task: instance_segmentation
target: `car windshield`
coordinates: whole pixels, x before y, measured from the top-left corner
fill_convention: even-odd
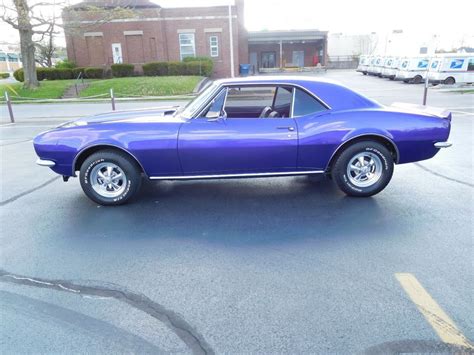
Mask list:
[[[185,118],[192,118],[196,111],[198,109],[206,102],[210,99],[210,98],[215,92],[218,86],[219,85],[215,83],[213,83],[210,85],[195,98],[183,107],[176,111],[175,115],[179,115]]]

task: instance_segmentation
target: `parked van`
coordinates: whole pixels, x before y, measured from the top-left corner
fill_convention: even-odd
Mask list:
[[[373,75],[378,76],[381,74],[382,67],[384,59],[384,57],[378,56],[376,57],[374,57],[374,59],[369,66],[367,72],[369,75]]]
[[[366,55],[361,55],[359,58],[359,63],[357,68],[356,71],[359,72],[364,73],[362,74],[367,75],[367,71],[369,64],[370,57]]]
[[[405,57],[400,59],[400,64],[399,68],[396,72],[394,79],[403,81],[406,83],[421,83],[426,76],[427,70],[429,65],[430,59],[429,57]]]
[[[456,83],[460,84],[467,83],[474,83],[474,54],[456,54],[451,54],[439,55],[432,58],[430,68],[428,74],[428,79],[430,83],[437,84],[443,83],[444,84],[451,85]]]
[[[400,62],[400,58],[398,57],[391,57],[386,61],[385,65],[382,70],[381,75],[384,78],[389,78],[390,80],[394,80],[397,71],[399,67]]]

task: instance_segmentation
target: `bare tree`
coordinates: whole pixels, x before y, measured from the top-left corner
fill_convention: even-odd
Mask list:
[[[19,32],[22,60],[24,75],[24,87],[28,89],[38,87],[39,83],[37,79],[35,53],[37,46],[39,49],[40,64],[50,66],[51,64],[51,57],[55,52],[53,35],[55,26],[62,27],[62,24],[56,22],[56,11],[61,10],[64,6],[64,0],[49,0],[45,2],[41,0],[1,0],[0,13],[0,18],[5,22],[9,24]],[[118,6],[111,8],[106,8],[98,6],[84,5],[92,19],[88,26],[99,26],[114,19],[134,17],[135,0],[120,0]],[[84,25],[73,20],[65,31],[70,32],[80,31],[84,29]],[[71,17],[75,11],[67,11],[67,16]],[[39,45],[35,45],[35,38],[41,37],[36,42],[42,43]],[[50,15],[46,16],[41,9],[45,9]],[[48,38],[45,44],[44,38]]]
[[[37,63],[44,67],[52,67],[54,62],[52,62],[54,55],[55,57],[56,49],[54,42],[54,37],[58,32],[55,31],[56,20],[56,16],[54,16],[47,30],[43,34],[41,39],[35,43],[36,48],[35,59]]]

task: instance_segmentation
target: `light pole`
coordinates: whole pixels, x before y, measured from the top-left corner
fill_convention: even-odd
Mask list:
[[[228,6],[229,25],[230,45],[230,56],[231,74],[231,78],[235,77],[234,58],[233,38],[233,34],[232,15],[232,6],[230,2]]]

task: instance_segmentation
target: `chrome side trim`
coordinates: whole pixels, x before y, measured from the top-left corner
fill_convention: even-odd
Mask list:
[[[349,142],[354,140],[355,139],[366,136],[377,136],[383,138],[387,140],[392,144],[395,149],[396,154],[397,156],[395,162],[397,164],[400,158],[400,155],[398,147],[392,139],[386,136],[380,134],[372,133],[365,133],[363,134],[357,135],[345,141],[338,145],[338,146],[333,153],[328,161],[328,163],[326,167],[326,172],[332,160],[335,156],[342,146]]]
[[[257,177],[268,177],[304,175],[319,174],[325,173],[323,170],[312,170],[310,171],[302,171],[284,172],[262,173],[254,173],[232,174],[203,175],[189,175],[167,176],[155,176],[148,178],[151,180],[184,180],[207,179],[234,178]]]
[[[448,142],[438,142],[434,143],[434,145],[436,148],[447,148],[452,146],[452,143]]]
[[[37,159],[36,162],[37,165],[47,167],[53,167],[57,164],[54,161],[48,160]]]

